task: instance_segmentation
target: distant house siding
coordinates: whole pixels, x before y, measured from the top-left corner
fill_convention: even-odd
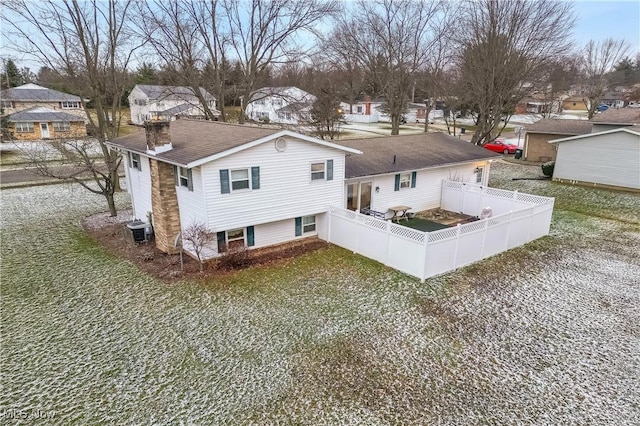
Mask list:
[[[623,132],[602,135],[596,135],[581,139],[559,142],[556,163],[553,176],[554,180],[569,181],[575,181],[635,189],[640,189],[640,136]]]
[[[566,135],[531,133],[527,133],[526,138],[524,156],[526,160],[533,161],[550,161],[556,159],[556,151],[555,146],[549,143],[550,140],[566,137]]]

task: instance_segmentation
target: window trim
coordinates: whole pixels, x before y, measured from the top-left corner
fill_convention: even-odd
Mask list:
[[[479,166],[477,167],[476,168],[476,184],[481,184],[483,180],[484,170],[484,166]]]
[[[246,247],[246,228],[234,228],[236,229],[232,229],[225,231],[225,244],[228,248],[231,242],[233,242],[237,241],[241,241],[243,242],[243,246]],[[242,232],[242,236],[233,238],[233,239],[229,238],[229,234],[230,232],[234,232],[236,231],[240,231]]]

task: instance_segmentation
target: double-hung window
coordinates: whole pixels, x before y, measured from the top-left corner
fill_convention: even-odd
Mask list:
[[[400,177],[400,188],[410,188],[411,186],[411,174],[409,173],[402,173]]]
[[[141,166],[140,155],[136,153],[131,153],[129,154],[130,164],[130,168],[134,169],[141,170]]]
[[[32,122],[16,122],[15,125],[15,129],[17,133],[25,133],[34,132],[34,123]]]
[[[174,166],[175,186],[186,187],[189,191],[193,191],[193,180],[192,169],[182,167]]]
[[[476,170],[475,175],[476,173],[476,183],[481,184],[483,179],[483,167],[477,167]]]
[[[61,132],[68,132],[72,129],[71,128],[70,122],[66,121],[62,122],[53,122],[53,125],[54,131]]]
[[[236,170],[231,170],[231,187],[233,191],[245,189],[250,189],[249,169],[238,169]]]

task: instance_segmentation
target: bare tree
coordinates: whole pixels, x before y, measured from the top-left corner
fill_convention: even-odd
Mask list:
[[[200,264],[200,272],[203,272],[204,262],[204,253],[210,243],[215,240],[214,235],[207,227],[205,224],[199,221],[193,221],[187,228],[182,231],[182,239],[183,243],[182,246],[192,250]]]
[[[328,42],[329,49],[339,57],[350,57],[354,59],[357,66],[365,69],[373,85],[379,87],[380,92],[385,99],[385,107],[391,118],[391,135],[398,135],[402,113],[405,109],[414,78],[413,74],[431,58],[443,35],[446,24],[445,3],[440,1],[384,0],[371,1],[359,0],[352,16],[341,19]]]
[[[219,75],[221,55],[217,41],[219,37],[215,24],[216,13],[218,8],[216,1],[208,3],[201,0],[169,1],[159,1],[137,2],[138,16],[137,23],[142,36],[155,53],[167,67],[164,69],[173,71],[172,76],[179,85],[189,87],[197,99],[206,119],[211,120],[218,120],[218,114],[209,104],[209,100],[202,88],[205,80],[202,72],[207,64],[213,64],[215,83],[216,90],[221,88]],[[209,37],[209,29],[213,32],[213,41]]]
[[[340,105],[340,100],[336,89],[332,85],[328,84],[323,88],[319,90],[318,96],[311,109],[311,121],[315,128],[318,135],[321,139],[328,139],[333,140],[339,135],[339,127],[344,121],[344,115]]]
[[[246,105],[260,80],[268,71],[270,66],[298,60],[304,55],[295,43],[297,35],[306,32],[313,35],[317,33],[316,26],[323,20],[334,15],[339,9],[339,2],[335,0],[221,0],[224,13],[221,19],[230,34],[230,52],[238,61],[242,75],[242,81],[238,91],[242,100],[239,122],[244,123]]]
[[[628,49],[627,43],[623,40],[615,40],[610,37],[600,42],[590,40],[583,49],[580,64],[584,83],[583,86],[583,93],[588,100],[586,104],[588,111],[588,118],[590,119],[595,115],[596,109],[600,102],[609,84],[608,75],[625,55]]]
[[[571,3],[552,0],[540,0],[536,1],[520,0],[499,1],[495,0],[472,0],[466,4],[461,25],[467,30],[461,33],[459,62],[465,91],[474,107],[476,115],[476,130],[472,138],[473,143],[480,144],[495,139],[506,125],[517,104],[529,93],[529,84],[550,59],[557,57],[568,50],[570,45],[568,41],[574,20]]]
[[[73,166],[83,168],[83,173],[59,173],[54,169],[49,168],[52,177],[77,182],[89,190],[105,197],[112,217],[117,215],[113,194],[119,187],[118,168],[121,162],[121,155],[107,146],[106,141],[118,136],[122,118],[121,101],[128,80],[127,69],[133,54],[139,47],[130,36],[129,21],[131,1],[100,1],[96,0],[80,2],[76,0],[30,2],[20,0],[3,4],[3,17],[10,37],[4,39],[12,40],[12,48],[22,53],[28,58],[41,64],[73,84],[76,94],[89,99],[94,109],[90,110],[84,105],[88,120],[97,142],[100,161],[96,161],[95,155],[86,155],[86,140],[67,141],[64,150],[69,152]],[[86,175],[92,176],[94,185],[88,184],[84,179]]]

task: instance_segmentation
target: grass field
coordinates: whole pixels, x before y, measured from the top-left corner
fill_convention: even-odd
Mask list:
[[[160,282],[142,273],[130,262],[116,258],[86,236],[79,224],[84,216],[105,210],[104,200],[74,185],[58,185],[1,191],[1,310],[0,411],[6,421],[12,413],[51,413],[46,424],[362,424],[564,424],[633,425],[640,416],[640,256],[640,196],[633,194],[560,185],[547,181],[511,181],[511,177],[537,176],[539,169],[498,162],[492,166],[491,185],[557,198],[550,236],[469,267],[421,282],[337,247],[321,250],[279,265],[249,269],[204,282]],[[128,206],[127,194],[119,194],[118,206]]]

